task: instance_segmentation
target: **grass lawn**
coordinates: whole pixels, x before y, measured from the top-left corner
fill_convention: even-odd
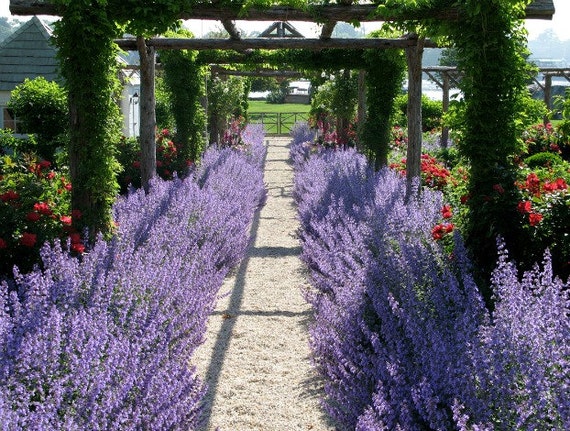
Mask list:
[[[249,103],[248,112],[257,113],[308,113],[310,109],[310,104],[299,104],[293,103],[275,104],[271,104],[264,101],[253,100],[249,100],[248,103]]]
[[[288,134],[296,122],[303,121],[307,121],[310,108],[310,104],[295,104],[291,103],[281,104],[270,104],[263,101],[249,101],[248,114],[249,121],[252,123],[263,123],[267,134]]]

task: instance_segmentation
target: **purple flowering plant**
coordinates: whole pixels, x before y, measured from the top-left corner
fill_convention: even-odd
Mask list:
[[[200,168],[187,179],[153,180],[149,192],[134,190],[116,202],[114,209],[117,231],[110,241],[99,240],[79,258],[72,256],[60,243],[44,244],[41,253],[43,267],[28,273],[15,272],[14,279],[1,282],[0,290],[0,423],[7,429],[63,429],[70,430],[101,429],[197,429],[201,423],[202,400],[205,388],[191,364],[193,352],[203,340],[206,321],[215,304],[218,290],[225,275],[243,257],[254,212],[266,197],[260,161],[240,152],[211,148],[204,155]],[[260,140],[250,143],[256,155],[263,157],[262,134],[251,134]]]
[[[393,171],[370,172],[362,156],[354,152],[327,150],[295,161],[295,198],[298,205],[302,257],[310,273],[312,286],[305,294],[315,313],[309,335],[314,365],[325,381],[324,407],[339,429],[374,430],[395,430],[456,429],[461,430],[566,429],[570,427],[568,388],[570,373],[569,285],[554,277],[548,252],[542,265],[520,276],[517,267],[509,261],[503,244],[499,242],[499,260],[491,282],[495,297],[493,311],[488,310],[472,275],[470,258],[458,231],[452,233],[452,254],[433,234],[433,226],[441,222],[444,200],[440,190],[424,190],[417,199],[405,200],[405,179]],[[299,143],[293,137],[292,154],[298,151]]]

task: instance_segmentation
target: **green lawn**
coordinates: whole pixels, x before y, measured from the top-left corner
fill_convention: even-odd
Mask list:
[[[248,112],[259,113],[308,113],[310,109],[310,104],[297,104],[293,103],[275,104],[271,104],[264,101],[251,100],[247,102],[249,103]]]
[[[263,123],[267,134],[288,134],[296,122],[307,121],[310,105],[289,103],[285,104],[270,104],[263,101],[249,101],[248,118],[250,123]]]

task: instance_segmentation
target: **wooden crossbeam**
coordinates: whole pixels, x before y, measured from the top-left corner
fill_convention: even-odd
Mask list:
[[[243,51],[253,49],[265,49],[269,50],[282,49],[305,49],[310,50],[333,49],[368,49],[405,48],[417,44],[416,39],[405,38],[397,39],[370,38],[340,39],[333,38],[325,40],[320,39],[300,38],[256,38],[235,40],[229,39],[204,39],[166,38],[158,37],[147,40],[147,45],[159,49],[221,50],[228,50]],[[136,50],[136,38],[124,38],[115,40],[119,47],[126,50]]]
[[[426,13],[412,13],[404,17],[397,17],[377,14],[375,5],[330,5],[312,6],[309,11],[287,7],[276,6],[264,9],[249,8],[246,15],[239,4],[236,8],[213,4],[204,4],[202,5],[194,5],[191,10],[180,14],[179,19],[198,19],[222,21],[227,20],[270,21],[315,21],[317,16],[321,21],[339,21],[350,22],[355,21],[366,22],[404,20],[423,20],[427,19],[456,20],[460,18],[459,9],[454,7],[444,8]],[[48,0],[10,0],[10,12],[15,15],[49,15],[58,16],[62,14],[64,6],[54,4]],[[526,7],[525,16],[520,18],[533,19],[551,19],[555,11],[553,0],[535,0]]]
[[[246,71],[232,70],[221,67],[217,65],[211,65],[211,72],[221,75],[239,76],[258,77],[275,77],[296,78],[300,78],[304,75],[300,72],[291,70],[270,70],[264,69],[252,71]]]

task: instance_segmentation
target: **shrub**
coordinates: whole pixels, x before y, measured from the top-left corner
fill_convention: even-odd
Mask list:
[[[442,105],[440,101],[433,100],[422,94],[421,105],[422,103],[422,130],[425,132],[435,129],[440,129],[442,124],[442,115],[443,117]],[[395,107],[394,122],[395,124],[403,127],[407,127],[407,102],[408,104],[407,94],[399,95],[395,100]]]
[[[39,255],[40,250],[45,241],[51,241],[57,238],[64,240],[68,238],[74,239],[71,245],[73,252],[83,252],[83,247],[79,233],[71,229],[72,215],[70,208],[71,185],[66,170],[53,170],[51,162],[39,159],[33,155],[16,153],[13,157],[7,155],[0,157],[0,218],[3,222],[0,226],[0,278],[11,275],[13,266],[17,264],[22,272],[30,271],[36,263],[40,262]],[[80,213],[74,213],[74,217],[80,217]]]
[[[524,159],[524,163],[531,169],[542,167],[550,167],[562,164],[563,160],[558,154],[550,152],[538,152]]]
[[[178,146],[174,143],[171,133],[168,129],[157,130],[156,141],[156,169],[159,177],[166,180],[173,178],[173,175],[185,176],[189,168],[193,165],[195,161],[178,157]],[[118,181],[121,187],[121,193],[125,193],[129,187],[140,188],[141,184],[140,160],[140,146],[138,139],[122,137],[118,147],[119,152],[117,157],[118,161],[122,167],[122,171],[118,174]]]
[[[525,153],[528,157],[538,153],[550,152],[560,154],[562,154],[561,141],[560,136],[556,129],[549,123],[547,124],[537,124],[533,125],[524,131],[522,136],[525,146]]]
[[[21,125],[21,132],[37,135],[37,144],[34,149],[40,157],[52,161],[56,150],[61,145],[60,135],[65,135],[68,128],[68,119],[67,96],[65,91],[58,83],[48,81],[42,77],[37,77],[32,80],[26,79],[12,91],[8,106],[14,113]]]

